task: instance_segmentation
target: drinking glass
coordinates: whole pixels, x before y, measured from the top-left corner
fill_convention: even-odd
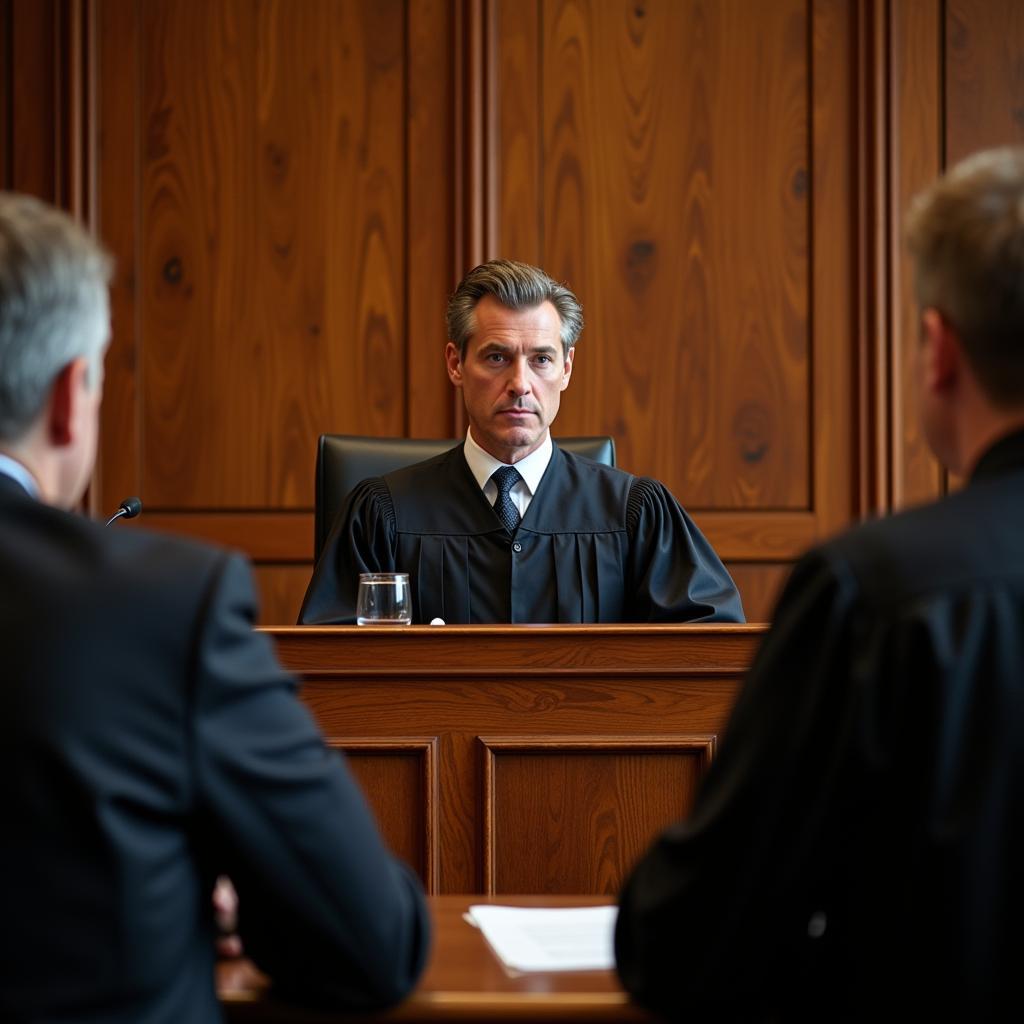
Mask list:
[[[412,616],[411,599],[408,573],[396,572],[380,573],[360,573],[357,602],[357,625],[410,625]]]

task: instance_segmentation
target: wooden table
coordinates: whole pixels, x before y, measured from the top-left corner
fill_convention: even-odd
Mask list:
[[[320,1024],[350,1020],[415,1022],[474,1021],[528,1021],[532,1024],[551,1022],[646,1022],[654,1018],[631,1003],[612,971],[533,973],[515,976],[508,973],[490,950],[479,931],[464,921],[462,916],[472,903],[496,903],[520,906],[586,906],[609,902],[595,897],[510,897],[498,899],[460,895],[428,898],[434,926],[434,942],[430,961],[419,985],[407,1001],[391,1011],[362,1016],[305,1011],[275,1001],[268,990],[266,979],[245,961],[223,964],[218,968],[218,985],[227,1018],[233,1024]]]
[[[688,812],[701,777],[710,762],[739,685],[764,632],[764,626],[613,626],[325,627],[267,629],[284,664],[303,679],[301,695],[318,720],[330,744],[344,751],[367,795],[390,847],[418,871],[428,893],[616,893],[632,864],[659,830]]]

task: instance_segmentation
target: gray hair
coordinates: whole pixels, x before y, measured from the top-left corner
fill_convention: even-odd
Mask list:
[[[29,430],[43,408],[57,375],[67,364],[80,357],[89,359],[89,385],[96,386],[109,333],[108,285],[112,261],[89,234],[64,213],[30,196],[0,192],[0,441],[18,440]]]
[[[921,308],[936,308],[957,331],[967,360],[983,390],[994,404],[1007,407],[1024,404],[1024,147],[1009,147],[980,152],[960,162],[916,198],[907,216],[907,241],[915,266],[917,300]]]
[[[475,307],[483,297],[490,295],[507,308],[515,310],[536,307],[546,301],[552,302],[560,318],[560,333],[564,358],[576,343],[583,328],[582,307],[573,292],[567,287],[556,282],[537,267],[513,260],[495,259],[474,268],[462,280],[449,300],[446,319],[449,339],[458,347],[461,359],[465,357],[466,347],[475,330]]]

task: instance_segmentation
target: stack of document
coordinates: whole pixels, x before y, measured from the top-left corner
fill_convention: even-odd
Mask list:
[[[517,971],[557,971],[608,970],[614,967],[613,936],[618,907],[612,906],[547,909],[484,905],[472,905],[467,916],[470,923],[480,928],[487,942],[507,968]]]

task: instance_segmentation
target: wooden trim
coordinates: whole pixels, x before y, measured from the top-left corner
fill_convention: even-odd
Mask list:
[[[461,0],[457,8],[454,31],[455,39],[454,57],[460,69],[456,76],[455,100],[454,217],[454,265],[453,286],[473,267],[484,261],[486,250],[487,187],[486,180],[487,154],[487,48],[488,0]],[[453,420],[456,437],[466,433],[467,422],[460,389],[452,389]]]
[[[857,216],[857,425],[859,480],[858,511],[861,517],[886,511],[891,507],[892,479],[890,454],[892,437],[891,402],[889,375],[892,354],[889,336],[890,311],[889,272],[889,156],[890,150],[889,29],[887,0],[867,0],[857,6],[856,47],[857,158],[858,165]]]
[[[116,261],[111,289],[112,337],[106,360],[104,400],[101,410],[101,439],[96,490],[101,508],[110,515],[124,497],[141,492],[141,406],[137,373],[141,365],[138,294],[140,283],[138,174],[140,115],[139,9],[132,0],[101,0],[95,12],[95,100],[97,113],[92,134],[103,133],[104,145],[96,151],[96,178],[99,195],[95,217],[98,232]],[[150,518],[145,510],[143,523]]]
[[[499,247],[500,195],[500,128],[499,41],[497,0],[483,0],[482,53],[483,66],[480,71],[480,84],[483,90],[483,107],[481,148],[483,157],[481,186],[480,190],[482,205],[482,253],[484,260],[504,256]]]
[[[461,199],[464,205],[463,232],[457,280],[486,258],[485,222],[486,218],[485,204],[487,196],[485,178],[486,164],[486,46],[487,0],[463,0],[462,56],[464,60],[464,89],[462,101],[463,187]]]
[[[849,380],[856,371],[856,327],[850,315],[856,303],[856,226],[850,222],[855,208],[857,172],[851,149],[857,142],[850,115],[855,109],[852,34],[855,28],[853,5],[835,0],[813,0],[810,33],[811,130],[812,236],[810,247],[811,285],[810,320],[812,389],[809,403],[812,410],[811,476],[817,535],[822,536],[847,526],[856,512],[857,475],[854,414],[855,408]],[[846,475],[837,475],[834,469],[835,462],[851,467]],[[824,359],[824,352],[849,353],[848,357]],[[732,552],[725,557],[746,557]]]
[[[13,109],[13,19],[12,0],[0,0],[0,188],[7,190],[13,186],[13,126],[14,122]]]
[[[439,737],[439,884],[445,892],[479,892],[482,881],[482,768],[477,737],[516,741],[598,737],[605,743],[637,736],[637,742],[721,734],[765,627],[703,626],[514,626],[370,628],[332,627],[263,629],[258,632],[275,643],[283,665],[302,680],[299,694],[326,734],[383,739],[407,739],[413,713],[418,734]],[[652,755],[651,771],[696,783],[695,763],[665,765],[661,755]],[[397,809],[391,792],[369,794],[393,821]],[[663,811],[689,798],[682,792],[659,801]],[[622,757],[611,752],[595,755],[613,762]],[[577,783],[586,784],[587,774],[576,771]],[[403,799],[420,799],[403,788]],[[621,795],[628,800],[629,779]],[[715,668],[732,668],[729,676]],[[580,764],[581,753],[569,766]]]
[[[407,251],[405,261],[406,299],[405,319],[407,376],[405,419],[408,436],[456,436],[455,420],[456,397],[443,369],[442,356],[446,339],[444,320],[446,299],[453,286],[455,241],[452,228],[459,209],[460,194],[452,189],[452,182],[461,172],[452,141],[458,132],[455,104],[462,77],[456,71],[455,12],[448,0],[417,0],[407,6],[406,99],[406,165],[405,170]]]
[[[57,187],[54,176],[55,156],[53,149],[57,122],[56,97],[52,94],[55,77],[54,23],[55,19],[54,0],[41,0],[35,3],[12,3],[10,18],[10,94],[9,99],[10,123],[9,136],[11,145],[9,189],[32,194],[51,202],[56,201]]]
[[[255,562],[311,562],[313,541],[313,515],[309,512],[244,511],[206,512],[177,512],[149,511],[145,510],[138,520],[124,526],[129,529],[133,525],[184,536],[244,551]]]
[[[891,186],[887,228],[889,251],[888,263],[891,286],[890,322],[891,358],[889,363],[892,431],[890,441],[892,509],[933,499],[944,493],[946,475],[925,442],[918,420],[912,375],[919,334],[911,264],[903,242],[903,219],[911,197],[921,188],[932,181],[942,169],[943,141],[942,0],[922,0],[911,5],[893,5],[890,9],[891,112],[890,161]]]
[[[421,737],[353,738],[331,735],[325,737],[325,745],[343,752],[351,751],[365,754],[380,753],[412,753],[420,755],[423,786],[422,791],[422,802],[424,817],[424,844],[423,848],[424,884],[427,894],[436,894],[439,889],[439,854],[438,845],[440,840],[438,787],[439,777],[439,742],[437,736]]]
[[[257,561],[312,563],[313,513],[309,511],[185,510],[145,509],[136,524],[240,549]],[[816,516],[809,512],[720,512],[714,510],[693,513],[694,520],[723,560],[757,563],[774,563],[794,559],[826,534]],[[110,507],[111,512],[120,499],[113,496],[108,489],[101,513]]]
[[[777,562],[796,558],[813,543],[825,535],[818,516],[811,512],[774,512],[753,509],[745,512],[698,510],[690,508],[689,512],[714,549],[723,560],[755,562]]]
[[[274,640],[280,659],[292,670],[311,678],[318,675],[338,678],[386,675],[405,678],[413,688],[416,678],[469,676],[507,678],[513,670],[516,677],[535,676],[554,678],[623,673],[636,677],[665,675],[709,678],[744,675],[768,627],[761,625],[618,625],[338,627],[267,627],[260,630]],[[637,638],[643,639],[644,657],[641,664],[634,654]]]
[[[478,748],[482,755],[482,771],[483,781],[481,834],[483,878],[483,892],[488,895],[496,894],[496,876],[495,857],[497,846],[496,831],[496,753],[545,753],[657,752],[696,753],[700,761],[701,775],[707,771],[715,754],[716,736],[707,734],[669,736],[662,735],[644,736],[551,736],[477,737]]]
[[[591,679],[605,679],[621,677],[623,671],[622,667],[559,669],[536,667],[524,668],[507,664],[503,667],[484,670],[467,667],[387,668],[378,670],[373,674],[378,678],[392,680],[405,680],[411,687],[421,682],[469,679],[482,682],[501,682],[514,673],[516,679],[530,679],[541,685],[572,677]],[[675,668],[632,665],[629,671],[630,678],[661,678],[669,674],[676,678],[712,680],[722,678],[733,678],[744,670],[738,665]],[[312,680],[337,680],[364,679],[368,669],[337,666],[305,668],[301,670],[303,677]],[[280,627],[259,627],[276,629]]]

